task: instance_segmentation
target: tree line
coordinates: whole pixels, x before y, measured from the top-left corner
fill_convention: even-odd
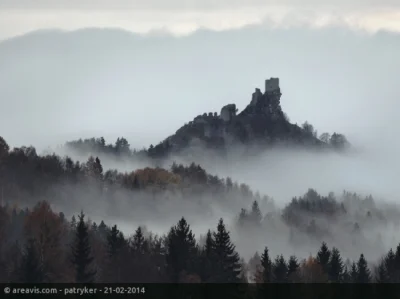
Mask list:
[[[238,253],[223,219],[219,220],[214,230],[208,230],[204,237],[197,240],[188,223],[183,216],[165,235],[159,236],[153,234],[142,227],[138,227],[131,237],[126,237],[116,225],[109,227],[102,221],[98,224],[87,219],[83,212],[68,221],[63,214],[54,212],[46,201],[38,203],[33,209],[18,210],[0,207],[0,261],[1,267],[0,282],[27,282],[31,283],[76,282],[80,283],[107,282],[222,283],[318,283],[400,283],[400,243],[395,250],[390,249],[374,268],[369,265],[365,256],[361,252],[358,261],[344,261],[338,248],[330,248],[324,242],[314,256],[302,260],[295,256],[285,257],[283,255],[271,256],[267,244],[263,250],[261,256],[257,253],[247,263]],[[24,233],[18,235],[19,230]]]

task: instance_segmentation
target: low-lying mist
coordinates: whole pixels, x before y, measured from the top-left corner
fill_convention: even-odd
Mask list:
[[[241,208],[250,209],[252,202],[246,199],[234,198],[230,201],[218,201],[218,197],[178,196],[169,193],[163,200],[141,200],[133,198],[125,191],[121,191],[117,202],[113,203],[114,216],[97,203],[98,213],[91,213],[90,218],[97,221],[102,219],[111,224],[117,224],[125,234],[131,234],[137,226],[141,225],[158,234],[163,234],[183,216],[190,224],[197,237],[205,234],[208,229],[215,229],[218,219],[222,217],[227,224],[240,254],[247,259],[267,245],[272,254],[296,255],[302,257],[306,257],[313,253],[323,240],[331,246],[339,247],[345,258],[356,259],[362,251],[370,261],[377,261],[388,249],[398,244],[400,237],[396,217],[400,216],[400,211],[396,205],[399,188],[395,181],[395,174],[400,165],[399,160],[394,153],[396,145],[388,142],[386,146],[363,146],[358,139],[348,152],[318,151],[296,148],[282,148],[276,147],[259,151],[250,151],[245,148],[236,147],[229,150],[227,156],[223,158],[204,148],[193,147],[162,162],[155,163],[152,159],[116,158],[111,155],[98,155],[105,170],[116,169],[122,172],[129,172],[141,168],[158,166],[169,169],[174,162],[188,165],[193,162],[201,165],[208,173],[249,185],[252,190],[273,199],[273,202],[260,200],[259,205],[264,218],[261,228],[254,228],[239,229],[237,225]],[[315,220],[319,229],[324,230],[319,237],[311,237],[305,232],[290,226],[282,218],[282,209],[290,203],[293,197],[302,196],[309,188],[313,188],[324,197],[333,191],[338,202],[344,202],[343,191],[356,192],[361,199],[354,209],[348,209],[347,214],[338,218],[330,219],[321,214],[304,216],[308,221]],[[61,147],[58,153],[85,162],[90,154],[78,153]],[[364,198],[369,195],[373,196],[374,205],[363,206]],[[362,233],[358,235],[354,235],[354,225],[359,225]],[[87,206],[91,205],[92,200],[86,198]],[[79,202],[80,208],[84,208],[86,204]],[[366,216],[368,212],[372,213],[371,219]]]

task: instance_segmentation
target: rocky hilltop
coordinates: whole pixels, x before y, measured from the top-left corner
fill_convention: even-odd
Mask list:
[[[321,149],[342,149],[348,146],[346,138],[341,134],[336,133],[332,134],[325,133],[318,137],[312,125],[307,122],[300,126],[289,121],[280,104],[282,94],[280,89],[278,77],[266,80],[264,93],[257,87],[253,93],[249,104],[239,113],[235,104],[228,104],[221,108],[220,113],[214,112],[205,113],[196,117],[178,129],[175,133],[156,145],[140,151],[131,151],[128,141],[124,138],[118,138],[115,144],[106,144],[104,138],[94,138],[67,142],[67,147],[83,153],[107,153],[126,156],[137,155],[144,155],[153,158],[164,158],[172,153],[182,153],[182,151],[200,146],[215,150],[224,154],[228,149],[238,145],[244,145],[246,149],[259,148],[263,149],[275,145],[298,146]]]
[[[282,110],[280,103],[282,94],[279,84],[279,78],[271,78],[265,81],[265,88],[264,93],[258,88],[255,89],[250,102],[244,110],[239,113],[235,104],[228,104],[221,109],[220,113],[214,112],[205,113],[197,116],[192,120],[177,130],[175,134],[169,137],[155,147],[151,146],[148,153],[155,156],[161,155],[166,152],[182,150],[194,144],[201,144],[209,148],[224,149],[235,144],[258,145],[270,145],[274,144],[297,145],[326,148],[329,147],[342,148],[348,143],[343,135],[335,133],[331,136],[325,132],[319,139],[311,124],[306,123],[301,126],[290,123],[286,115]]]

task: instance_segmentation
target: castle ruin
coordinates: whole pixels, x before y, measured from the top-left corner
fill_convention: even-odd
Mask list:
[[[225,106],[221,109],[221,113],[220,116],[222,120],[226,122],[230,122],[236,115],[237,110],[235,104],[229,104]]]
[[[279,83],[279,78],[270,78],[265,81],[265,93],[273,93],[280,90]]]

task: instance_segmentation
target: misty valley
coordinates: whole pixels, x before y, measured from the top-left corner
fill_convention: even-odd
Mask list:
[[[302,125],[292,124],[280,105],[281,91],[278,77],[265,80],[265,90],[256,89],[249,104],[240,112],[235,104],[226,104],[220,111],[201,114],[179,128],[174,134],[147,148],[133,149],[126,138],[120,137],[113,143],[107,143],[104,137],[73,140],[38,154],[34,146],[10,147],[5,138],[0,137],[0,282],[54,283],[59,282],[91,283],[95,282],[230,283],[373,283],[400,283],[400,209],[393,198],[382,198],[382,193],[375,195],[368,189],[347,189],[357,177],[350,175],[340,180],[334,177],[338,166],[349,165],[362,156],[344,135],[336,132],[319,134],[308,121]],[[246,296],[255,298],[265,289],[257,288]],[[335,161],[328,168],[326,161]],[[293,175],[298,170],[301,175]]]

